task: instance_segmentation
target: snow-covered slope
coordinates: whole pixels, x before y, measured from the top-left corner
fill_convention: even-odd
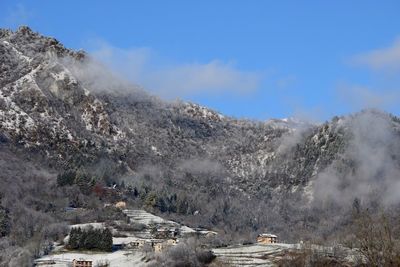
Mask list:
[[[292,119],[272,120],[264,122],[237,119],[224,116],[215,111],[195,104],[179,102],[170,103],[151,96],[134,86],[118,81],[112,75],[104,77],[106,72],[96,75],[88,72],[92,69],[98,72],[98,66],[92,64],[92,59],[83,52],[76,52],[67,49],[55,39],[42,36],[27,27],[22,27],[16,31],[0,30],[0,139],[6,143],[41,153],[57,166],[73,166],[92,163],[105,158],[121,167],[119,175],[139,177],[150,168],[163,171],[160,175],[152,171],[149,179],[156,185],[178,188],[188,191],[199,190],[205,194],[216,190],[225,194],[239,194],[251,199],[271,199],[275,196],[299,193],[309,199],[313,198],[314,181],[332,164],[341,164],[342,170],[350,170],[354,156],[347,149],[349,142],[358,132],[353,131],[352,125],[361,118],[367,117],[373,121],[387,121],[398,136],[399,119],[384,113],[367,111],[348,117],[337,118],[320,125],[310,124]],[[215,178],[219,182],[209,182]]]

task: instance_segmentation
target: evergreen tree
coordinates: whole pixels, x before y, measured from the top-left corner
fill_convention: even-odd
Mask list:
[[[81,228],[72,228],[70,232],[68,246],[67,244],[67,248],[72,249],[79,249],[80,247],[80,242],[82,234]]]
[[[62,173],[58,174],[57,179],[57,185],[60,186],[73,185],[76,177],[76,172],[72,170],[68,170]]]
[[[112,249],[113,240],[112,239],[112,235],[111,231],[107,228],[102,231],[100,240],[99,245],[99,249],[103,250],[104,251],[111,251]]]
[[[10,221],[9,214],[8,216],[9,211],[0,206],[0,237],[3,237],[9,234],[10,230]]]

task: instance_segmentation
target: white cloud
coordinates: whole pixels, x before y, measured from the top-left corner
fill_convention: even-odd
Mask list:
[[[224,62],[217,59],[204,63],[193,62],[189,63],[172,63],[163,59],[152,50],[148,48],[137,48],[125,49],[117,48],[103,42],[97,42],[94,49],[91,54],[99,60],[109,66],[129,80],[146,88],[146,89],[164,97],[171,98],[209,94],[221,94],[225,93],[244,94],[250,93],[256,91],[260,86],[263,76],[262,72],[250,71],[243,71],[239,69],[231,62]]]
[[[398,39],[389,47],[378,49],[361,54],[353,57],[352,62],[358,65],[363,65],[368,67],[374,70],[400,70],[400,39]]]
[[[389,90],[381,88],[379,91],[371,87],[360,85],[350,84],[343,84],[338,87],[337,92],[339,99],[344,103],[358,110],[360,109],[369,108],[390,109],[397,106],[400,102],[400,92],[393,90]]]
[[[221,93],[227,91],[237,93],[245,93],[253,91],[258,88],[260,80],[258,73],[244,72],[236,69],[234,65],[217,60],[212,61],[204,64],[196,63],[178,65],[159,70],[153,73],[156,78],[156,82],[152,85],[159,89],[163,90],[167,93],[173,91],[179,94],[195,94],[207,92],[210,93]]]
[[[351,107],[356,109],[373,108],[383,109],[387,111],[397,112],[400,101],[400,93],[399,89],[400,81],[399,77],[400,69],[400,39],[393,42],[390,46],[373,50],[359,54],[350,58],[350,62],[353,66],[364,67],[371,71],[364,77],[368,79],[363,81],[363,85],[358,81],[340,85],[337,91],[339,97],[342,102],[347,104]]]

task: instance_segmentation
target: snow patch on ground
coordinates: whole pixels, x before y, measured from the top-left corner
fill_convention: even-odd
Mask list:
[[[27,61],[25,62],[29,63],[33,60],[32,59],[26,56],[21,52],[18,50],[11,44],[7,41],[3,41],[3,43],[7,46],[11,47],[12,50],[16,53],[18,58],[24,60],[22,61]]]
[[[155,224],[167,224],[178,225],[177,223],[172,221],[166,220],[160,217],[147,212],[143,210],[130,210],[126,209],[122,211],[129,217],[129,218],[131,222],[139,223],[142,224],[146,225]]]
[[[5,110],[0,110],[0,122],[3,128],[11,130],[15,130],[16,133],[19,133],[21,128],[30,129],[35,127],[35,123],[33,119],[24,111],[13,101],[12,97],[15,91],[5,97],[4,92],[0,91],[0,100],[1,98],[6,106]]]
[[[294,249],[298,247],[296,244],[270,244],[266,245],[262,244],[253,244],[249,245],[240,245],[222,248],[217,248],[212,250],[219,260],[230,265],[235,267],[244,266],[261,266],[266,267],[275,266],[272,260],[274,255],[283,251],[287,249]]]
[[[145,255],[139,251],[135,250],[124,251],[124,250],[114,252],[110,253],[100,253],[70,252],[45,256],[40,258],[35,261],[36,266],[47,267],[68,267],[72,265],[72,260],[77,259],[91,260],[93,262],[93,266],[96,266],[101,263],[108,262],[110,267],[118,267],[147,266],[142,260]],[[56,264],[51,264],[53,262]]]
[[[73,228],[80,228],[85,229],[91,227],[95,228],[93,229],[98,229],[105,228],[105,224],[103,223],[86,223],[82,224],[75,224],[70,226],[71,230]]]
[[[200,118],[208,119],[216,121],[219,121],[225,118],[224,117],[223,115],[200,105],[192,103],[185,103],[185,111],[193,116],[202,117]]]

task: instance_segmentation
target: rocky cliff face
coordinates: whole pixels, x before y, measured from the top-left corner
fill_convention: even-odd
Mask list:
[[[274,120],[259,122],[234,119],[195,104],[178,102],[170,103],[149,95],[135,87],[128,89],[115,88],[111,85],[99,86],[98,81],[82,78],[83,66],[90,66],[91,58],[84,53],[69,50],[53,38],[44,37],[24,26],[15,31],[0,30],[0,129],[1,141],[22,150],[41,154],[58,168],[95,162],[101,157],[109,159],[122,169],[120,176],[134,177],[149,166],[168,172],[184,171],[192,174],[193,178],[177,183],[181,186],[189,188],[208,175],[206,171],[214,171],[219,178],[218,182],[233,192],[247,196],[265,199],[284,192],[300,193],[312,200],[315,180],[333,165],[350,173],[358,159],[349,151],[350,143],[359,137],[360,132],[355,132],[353,126],[358,119],[367,117],[371,124],[375,121],[383,122],[393,138],[384,140],[384,144],[398,142],[399,119],[378,111],[367,111],[347,117],[337,118],[323,124],[315,125],[288,120]],[[389,160],[397,167],[400,156],[398,151],[392,151]],[[366,142],[379,142],[380,135]],[[375,131],[367,125],[361,131]]]

